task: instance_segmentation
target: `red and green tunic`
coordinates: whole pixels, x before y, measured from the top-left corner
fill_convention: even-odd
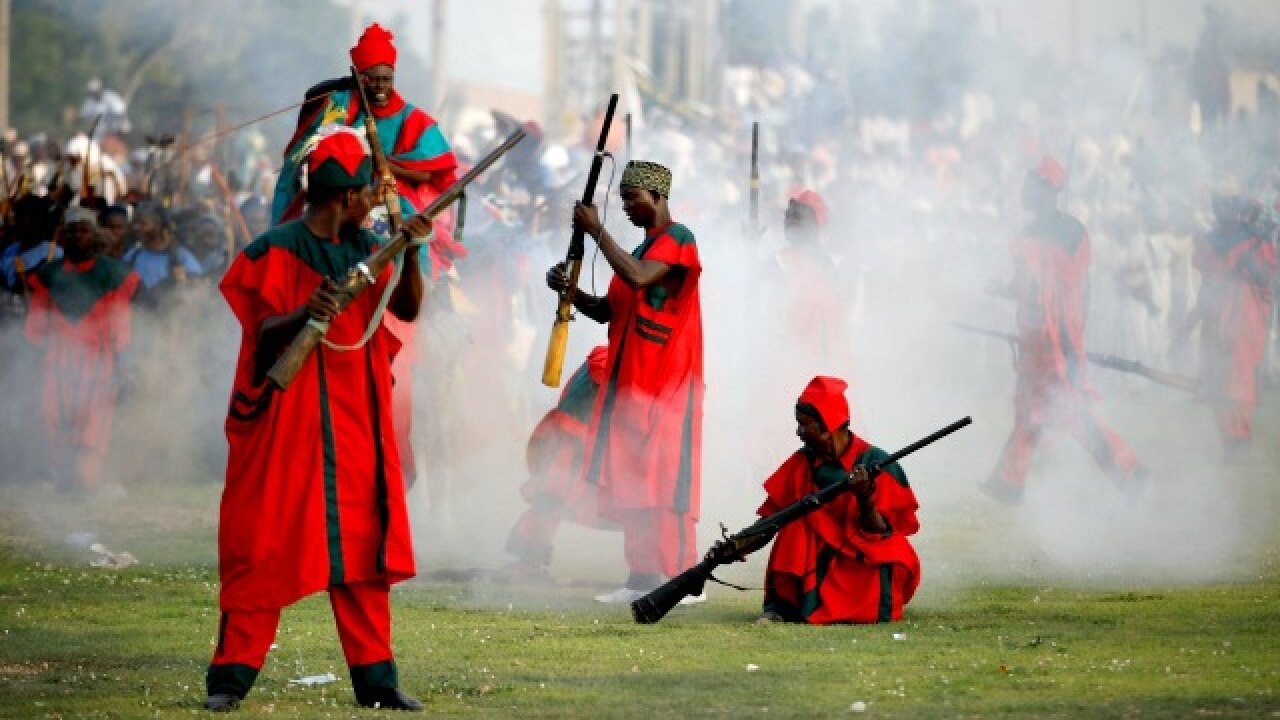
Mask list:
[[[398,92],[394,91],[385,107],[371,107],[378,135],[388,159],[410,170],[430,173],[429,181],[415,184],[400,177],[396,180],[402,213],[407,216],[421,212],[455,181],[458,162],[436,120],[420,108],[406,102]],[[365,114],[358,99],[349,88],[331,92],[322,102],[305,105],[294,135],[286,147],[272,202],[272,223],[276,224],[301,217],[306,197],[300,190],[300,177],[309,149],[309,141],[322,126],[336,123],[363,129]],[[433,277],[451,267],[453,258],[465,256],[465,248],[454,241],[452,213],[445,212],[433,219],[434,235],[428,246],[422,250],[423,270]],[[374,231],[384,235],[388,230],[385,219],[373,224]]]
[[[429,182],[418,184],[397,178],[397,186],[404,213],[411,214],[423,209],[454,182],[458,163],[435,119],[419,108],[407,102],[394,90],[386,107],[372,107],[376,127],[388,159],[412,170],[432,173]],[[307,140],[322,126],[336,123],[363,129],[365,114],[357,98],[353,99],[351,89],[333,91],[311,114],[299,118],[298,126],[284,153],[284,163],[276,184],[272,206],[272,222],[276,224],[300,216],[305,199],[299,192],[299,175],[307,153]]]
[[[76,479],[82,484],[95,483],[108,448],[117,394],[115,371],[117,354],[129,344],[131,335],[130,301],[138,290],[139,277],[124,264],[105,256],[75,263],[65,260],[46,264],[29,276],[31,303],[24,334],[32,343],[45,349],[43,388],[44,417],[51,451],[61,459],[75,462]]]
[[[783,529],[775,537],[766,572],[764,607],[789,619],[813,624],[890,622],[900,620],[903,606],[912,598],[920,580],[920,560],[907,538],[919,530],[916,514],[918,504],[901,468],[895,462],[877,476],[873,502],[890,529],[882,535],[867,534],[857,524],[858,500],[849,492]],[[844,480],[855,465],[869,466],[885,459],[887,454],[856,436],[838,463],[820,461],[802,450],[795,453],[763,484],[767,498],[757,511],[761,517],[770,515],[825,487]]]
[[[219,527],[221,606],[224,610],[277,609],[329,586],[380,579],[393,583],[411,577],[415,571],[401,469],[393,428],[391,401],[391,363],[400,343],[382,323],[367,344],[357,350],[342,353],[320,345],[285,391],[271,391],[263,378],[274,358],[258,358],[258,332],[264,318],[287,314],[303,306],[324,276],[337,280],[375,249],[375,237],[362,230],[340,243],[315,236],[301,220],[278,226],[259,237],[236,258],[220,286],[243,331],[226,428],[230,449]],[[348,346],[360,340],[392,275],[389,267],[331,323],[327,339]]]
[[[1235,237],[1224,237],[1225,231],[1220,230],[1197,247],[1195,262],[1205,280],[1200,296],[1203,393],[1215,407],[1221,436],[1226,440],[1243,441],[1252,439],[1254,411],[1257,403],[1257,372],[1264,355],[1272,301],[1271,287],[1277,266],[1276,248],[1268,241],[1244,232]]]
[[[1078,220],[1062,212],[1051,212],[1032,221],[1014,242],[1012,250],[1016,267],[1016,318],[1019,343],[1016,365],[1015,424],[995,472],[1006,484],[1024,486],[1043,429],[1048,427],[1069,430],[1115,482],[1123,482],[1143,472],[1140,461],[1124,440],[1102,423],[1092,406],[1093,392],[1086,380],[1087,357],[1084,338],[1085,316],[1091,248],[1088,233]]]
[[[673,268],[666,278],[646,288],[634,289],[615,275],[606,294],[610,309],[605,381],[596,398],[586,436],[586,480],[599,486],[601,516],[621,523],[627,512],[661,510],[695,521],[699,514],[703,382],[703,337],[699,288],[702,269],[693,234],[685,226],[674,223],[647,232],[644,241],[631,253],[637,258],[665,263]],[[682,543],[691,550],[694,538],[661,538],[662,543]]]
[[[1077,220],[1063,213],[1054,213],[1038,219],[1025,229],[1013,245],[1013,253],[1018,272],[1017,324],[1019,340],[1018,367],[1020,380],[1029,386],[1022,400],[1034,406],[1032,413],[1038,417],[1049,400],[1048,394],[1068,393],[1079,396],[1086,391],[1084,330],[1088,275],[1091,258],[1091,244],[1086,230]]]

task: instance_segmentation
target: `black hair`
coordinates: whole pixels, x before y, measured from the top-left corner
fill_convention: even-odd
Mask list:
[[[118,216],[128,220],[128,212],[126,206],[116,203],[105,208],[98,214],[98,220],[99,224],[105,224],[110,217]]]
[[[359,186],[347,186],[335,187],[316,184],[312,184],[307,188],[306,195],[307,202],[312,205],[317,205],[324,204],[342,196],[349,191],[358,191],[362,188]]]

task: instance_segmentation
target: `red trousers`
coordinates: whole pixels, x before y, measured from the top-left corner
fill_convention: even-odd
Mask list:
[[[1140,471],[1141,464],[1129,446],[1118,435],[1102,424],[1085,397],[1073,388],[1059,388],[1031,379],[1020,378],[1015,399],[1015,425],[1002,453],[996,472],[1000,479],[1012,486],[1024,487],[1034,453],[1046,429],[1065,431],[1073,435],[1113,481],[1125,479]]]
[[[696,524],[693,518],[687,514],[678,514],[666,508],[646,510],[635,510],[616,513],[623,529],[624,556],[632,575],[663,575],[671,578],[698,562],[696,547]]]
[[[332,586],[328,592],[345,658],[349,666],[369,665],[393,659],[390,641],[391,626],[388,585],[382,581]],[[223,611],[217,647],[212,661],[213,665],[238,664],[260,669],[275,638],[281,613],[279,609],[256,611]]]

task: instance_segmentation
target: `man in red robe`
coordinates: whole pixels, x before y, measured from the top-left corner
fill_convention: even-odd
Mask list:
[[[389,585],[413,576],[415,570],[400,462],[392,426],[391,363],[399,344],[377,315],[378,304],[394,277],[390,267],[340,313],[334,283],[375,250],[375,236],[359,227],[371,208],[371,160],[360,136],[347,128],[325,135],[308,157],[308,210],[303,218],[274,227],[251,243],[233,262],[220,287],[243,331],[226,428],[230,449],[219,523],[220,621],[216,651],[207,673],[208,710],[232,710],[250,690],[275,635],[282,608],[311,593],[328,591],[357,700],[363,706],[420,710],[420,703],[400,692],[390,641]],[[280,390],[264,377],[278,356],[307,323],[329,323],[326,342],[315,349],[287,390]],[[386,306],[402,321],[411,322],[418,313],[423,284],[414,248],[402,256],[402,272]],[[405,224],[413,237],[429,235],[430,221],[416,215]],[[359,342],[369,326],[375,328],[365,344]]]
[[[845,381],[832,377],[816,376],[800,395],[795,410],[798,436],[804,444],[763,484],[767,497],[757,512],[761,517],[771,515],[813,493],[853,475],[852,490],[812,513],[782,528],[774,539],[766,571],[764,605],[759,622],[789,621],[814,624],[891,622],[901,620],[903,606],[912,598],[920,579],[920,561],[907,537],[918,532],[917,501],[901,467],[895,462],[871,478],[867,469],[889,455],[851,432]]]
[[[1012,244],[1015,269],[1013,282],[1001,291],[1015,300],[1018,343],[1014,427],[992,476],[979,487],[996,499],[1010,503],[1021,502],[1033,454],[1046,428],[1071,432],[1121,491],[1131,495],[1141,490],[1148,472],[1126,443],[1102,423],[1092,407],[1092,390],[1085,381],[1087,360],[1084,337],[1091,241],[1082,223],[1058,209],[1058,195],[1066,181],[1066,172],[1054,158],[1046,157],[1024,180],[1022,202],[1033,218]]]
[[[603,528],[609,526],[599,518],[595,486],[584,482],[583,471],[584,442],[598,390],[605,380],[606,346],[598,346],[591,351],[587,359],[567,381],[556,406],[549,411],[532,431],[526,450],[526,462],[530,477],[519,491],[529,506],[514,525],[506,543],[506,550],[517,559],[502,572],[504,580],[548,582],[554,536],[562,521],[568,520],[591,528]]]
[[[622,527],[625,557],[630,573],[624,588],[595,598],[605,603],[630,603],[697,561],[695,525],[699,513],[703,384],[703,344],[699,283],[702,269],[694,236],[686,227],[672,221],[668,207],[672,173],[666,168],[653,162],[630,161],[619,182],[623,209],[632,223],[645,231],[644,241],[628,254],[602,226],[595,207],[579,203],[574,210],[573,224],[595,239],[615,274],[603,298],[573,288],[574,305],[586,316],[609,327],[604,382],[596,398],[585,437],[585,481],[597,484],[599,516]],[[568,285],[563,264],[548,271],[548,285],[557,292]]]
[[[66,210],[59,238],[65,254],[61,260],[47,263],[29,277],[30,307],[24,332],[31,343],[44,349],[44,414],[53,478],[61,488],[89,489],[97,484],[109,445],[117,394],[116,362],[118,354],[129,344],[131,335],[130,302],[138,290],[139,276],[119,261],[98,254],[99,239],[94,211],[75,205]]]
[[[1213,408],[1226,456],[1230,458],[1241,456],[1250,448],[1253,434],[1253,419],[1258,400],[1258,373],[1265,351],[1272,299],[1272,287],[1277,269],[1277,249],[1258,228],[1262,213],[1257,205],[1245,202],[1237,193],[1223,193],[1214,197],[1216,225],[1197,245],[1194,260],[1203,277],[1196,316],[1201,320],[1202,394]]]

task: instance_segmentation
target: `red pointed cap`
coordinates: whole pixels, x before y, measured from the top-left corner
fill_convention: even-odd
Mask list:
[[[827,376],[816,376],[811,380],[798,399],[797,406],[807,406],[817,413],[823,422],[827,430],[838,428],[850,422],[850,410],[845,394],[849,384],[838,378]]]
[[[825,226],[828,221],[828,210],[825,201],[819,193],[807,188],[802,188],[791,193],[790,200],[810,208],[813,211],[818,224]]]
[[[350,51],[351,59],[357,70],[361,72],[375,65],[384,64],[395,67],[397,52],[392,42],[394,36],[388,31],[375,22],[365,29],[356,45]]]
[[[335,132],[322,138],[308,156],[308,175],[311,182],[332,187],[351,187],[367,185],[371,182],[372,176],[369,152],[359,136],[353,132]]]
[[[1039,164],[1032,170],[1032,174],[1041,179],[1055,189],[1060,190],[1064,188],[1067,178],[1067,172],[1055,157],[1049,155],[1045,155]]]

